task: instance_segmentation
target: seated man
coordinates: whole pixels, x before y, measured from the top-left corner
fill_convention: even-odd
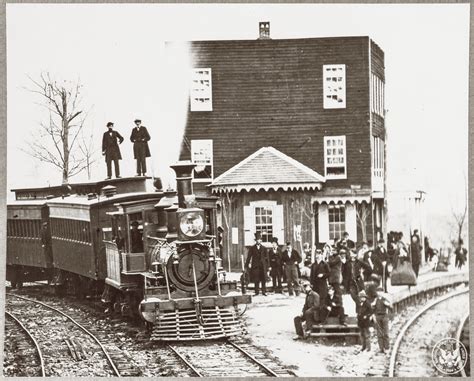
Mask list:
[[[319,313],[320,309],[320,297],[316,292],[312,290],[309,282],[305,282],[304,286],[304,291],[306,295],[305,303],[301,315],[295,317],[294,322],[296,331],[299,336],[303,336],[304,334],[301,322],[304,321],[306,322],[306,333],[310,333],[314,324],[320,323]]]
[[[322,324],[326,324],[327,318],[330,317],[338,317],[340,325],[346,325],[345,320],[345,315],[343,306],[342,301],[342,296],[335,292],[334,286],[328,285],[328,294],[326,298],[326,301],[322,303],[321,312],[321,318]]]

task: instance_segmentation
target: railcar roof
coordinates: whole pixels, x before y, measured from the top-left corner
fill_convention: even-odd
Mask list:
[[[131,193],[123,193],[114,195],[110,197],[100,196],[92,199],[88,199],[87,196],[81,195],[72,195],[64,198],[60,197],[48,200],[47,201],[48,204],[63,204],[91,206],[102,204],[119,203],[117,202],[130,201],[152,199],[158,199],[164,196],[162,192],[133,192]]]
[[[7,207],[11,207],[28,206],[41,206],[46,204],[48,200],[47,200],[41,199],[43,200],[11,200],[7,202]]]

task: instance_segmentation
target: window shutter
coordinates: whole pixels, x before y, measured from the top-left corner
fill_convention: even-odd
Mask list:
[[[346,230],[349,234],[349,237],[352,241],[357,242],[357,223],[355,206],[354,204],[346,203],[345,208]]]
[[[254,219],[254,209],[250,206],[245,206],[243,207],[244,217],[244,244],[245,246],[249,246],[253,245],[254,241],[254,232],[255,228]]]
[[[277,238],[281,245],[284,241],[284,226],[283,205],[277,205],[273,206],[273,236]]]
[[[329,239],[329,223],[328,208],[327,204],[323,203],[325,204],[320,204],[318,208],[318,226],[319,238],[319,242],[327,242]]]

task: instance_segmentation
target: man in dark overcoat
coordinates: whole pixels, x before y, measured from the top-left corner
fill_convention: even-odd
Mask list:
[[[388,253],[384,245],[385,242],[384,239],[379,239],[377,246],[374,250],[375,270],[374,272],[381,278],[382,285],[384,289],[384,292],[387,292],[387,279],[389,275],[388,266],[389,260]]]
[[[130,140],[135,144],[133,145],[134,157],[137,163],[137,176],[146,176],[146,158],[152,156],[149,149],[148,142],[151,139],[146,127],[141,125],[141,120],[137,119],[134,122],[136,126],[133,129],[130,138]]]
[[[340,325],[346,325],[345,320],[345,315],[343,306],[342,295],[336,294],[334,288],[329,284],[326,300],[321,302],[322,307],[321,308],[321,320],[322,324],[326,324],[326,322],[328,317],[338,317]]]
[[[268,251],[270,274],[272,281],[274,292],[278,293],[282,293],[282,274],[283,270],[282,265],[282,252],[278,245],[278,238],[273,236],[272,241],[272,247]]]
[[[343,280],[345,289],[350,293],[351,297],[358,307],[359,302],[358,293],[364,289],[364,281],[362,275],[362,271],[366,265],[363,261],[358,260],[356,251],[350,250],[350,259],[344,263],[343,274],[344,278]]]
[[[255,285],[255,295],[259,295],[260,289],[260,283],[262,290],[262,295],[266,296],[266,279],[268,268],[268,256],[266,248],[262,244],[262,240],[261,235],[258,231],[255,235],[256,244],[250,247],[248,251],[248,254],[245,265],[246,270],[250,268],[250,279]]]
[[[107,125],[108,131],[103,134],[102,147],[102,153],[105,157],[107,168],[107,179],[110,179],[112,175],[112,170],[111,165],[112,161],[114,162],[115,172],[116,178],[120,178],[119,160],[122,159],[120,150],[119,146],[123,141],[124,139],[117,131],[113,130],[114,123],[108,121]]]
[[[282,255],[282,262],[283,264],[287,282],[289,295],[291,296],[295,293],[297,297],[300,292],[298,271],[298,267],[302,260],[301,255],[296,250],[292,248],[291,242],[287,241],[286,244],[286,249]]]
[[[131,248],[131,252],[134,253],[143,253],[144,251],[143,236],[142,232],[138,229],[139,225],[138,221],[133,221],[131,224],[132,228],[130,232]]]
[[[332,248],[331,255],[328,260],[328,263],[330,271],[328,282],[334,289],[335,293],[339,296],[341,294],[342,272],[342,259],[339,253],[336,248]],[[345,253],[345,249],[341,249],[340,252]]]
[[[314,291],[317,292],[323,302],[327,299],[327,292],[328,286],[327,281],[330,272],[328,264],[323,260],[323,255],[322,251],[318,249],[316,252],[316,260],[311,267],[310,281]]]
[[[300,332],[304,333],[301,326],[301,321],[306,321],[306,333],[310,333],[314,324],[318,324],[320,321],[320,297],[315,291],[311,289],[309,282],[308,282],[303,285],[304,291],[306,294],[305,303],[303,307],[302,314],[294,318],[294,322],[297,333]]]
[[[411,255],[411,260],[413,269],[417,277],[418,277],[419,269],[421,261],[421,252],[422,248],[420,238],[418,234],[418,230],[416,229],[415,228],[414,233],[411,237],[410,249]]]

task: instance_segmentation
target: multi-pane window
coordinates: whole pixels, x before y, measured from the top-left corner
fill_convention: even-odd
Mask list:
[[[344,179],[347,177],[346,164],[346,136],[332,136],[330,137],[324,137],[324,151],[325,171],[325,175],[327,179]]]
[[[336,239],[340,238],[345,231],[345,205],[329,205],[328,208],[329,230],[329,239]]]
[[[191,140],[191,160],[196,166],[194,170],[194,179],[202,181],[209,181],[213,179],[213,140]]]
[[[340,65],[323,65],[323,105],[324,109],[345,108],[346,106],[346,69],[344,64]]]
[[[273,235],[273,212],[272,207],[255,207],[255,228],[256,232],[261,234],[263,242],[271,242]]]
[[[384,96],[385,98],[384,89],[384,82],[376,75],[372,73],[371,78],[371,84],[370,88],[371,92],[371,111],[380,116],[384,118]]]
[[[196,68],[192,70],[191,74],[190,95],[190,105],[191,111],[212,111],[212,73],[210,68]]]
[[[378,137],[373,137],[373,167],[374,173],[373,173],[375,177],[383,177],[384,173],[384,141]]]

